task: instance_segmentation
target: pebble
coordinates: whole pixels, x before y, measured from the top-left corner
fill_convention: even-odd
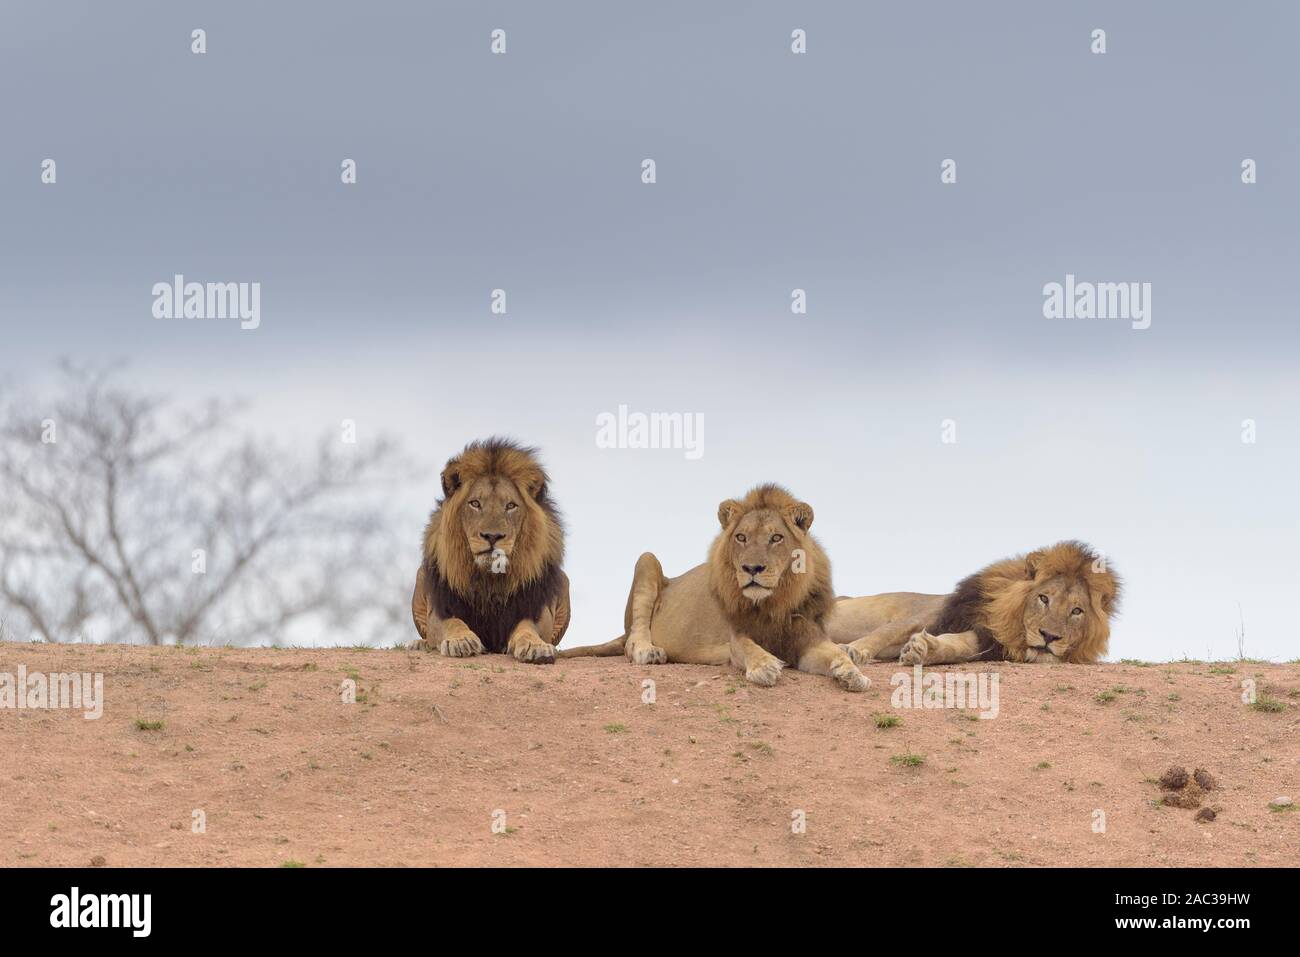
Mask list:
[[[1294,802],[1290,796],[1277,796],[1270,804],[1270,806],[1277,807],[1287,807],[1292,806]]]

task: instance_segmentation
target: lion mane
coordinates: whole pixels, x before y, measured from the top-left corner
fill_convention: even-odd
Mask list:
[[[802,617],[822,629],[835,604],[829,558],[814,537],[806,531],[813,519],[812,509],[776,484],[764,484],[754,488],[738,502],[723,503],[740,506],[719,515],[724,527],[711,545],[708,562],[711,590],[729,624],[739,633],[746,634],[771,653],[788,662],[797,662],[801,648],[787,647],[792,633],[791,622]],[[802,553],[800,570],[793,569],[784,575],[771,595],[757,605],[743,595],[728,553],[728,543],[745,515],[757,509],[771,509],[783,515],[794,530]]]
[[[1078,541],[1065,541],[1026,554],[998,561],[962,580],[945,602],[931,631],[935,634],[975,631],[981,642],[979,659],[1025,661],[1027,646],[1023,624],[1025,608],[1042,583],[1061,575],[1083,583],[1090,597],[1085,610],[1084,638],[1071,647],[1064,660],[1073,663],[1095,663],[1107,653],[1111,619],[1118,609],[1122,581],[1090,546]]]
[[[443,498],[436,503],[425,530],[423,540],[423,569],[427,599],[442,618],[460,618],[475,632],[488,652],[504,652],[513,627],[521,618],[537,619],[563,590],[564,531],[559,512],[548,493],[549,477],[537,458],[537,451],[501,437],[473,442],[446,464],[441,476]],[[461,530],[460,511],[466,506],[472,484],[483,476],[508,478],[523,492],[523,521],[505,574],[476,574],[474,558]],[[422,621],[415,622],[423,635]]]

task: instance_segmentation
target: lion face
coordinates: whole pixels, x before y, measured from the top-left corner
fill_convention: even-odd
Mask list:
[[[1092,663],[1104,657],[1108,645],[1111,617],[1116,613],[1121,581],[1099,555],[1081,542],[1063,541],[1023,556],[998,562],[977,574],[985,601],[984,623],[1014,661]]]
[[[725,530],[729,531],[726,555],[742,596],[755,604],[761,603],[775,592],[787,574],[806,573],[805,554],[800,546],[812,521],[812,508],[805,503],[795,502],[781,509],[761,508],[742,514],[742,506],[734,500],[726,500],[719,506],[719,520]]]
[[[463,452],[448,461],[441,475],[443,496],[425,528],[424,553],[456,593],[470,594],[486,588],[496,595],[509,594],[541,579],[562,563],[564,548],[563,525],[548,492],[548,478],[533,449],[495,438],[468,444]]]
[[[1027,659],[1041,661],[1067,658],[1071,648],[1083,641],[1087,629],[1091,598],[1088,587],[1082,580],[1066,576],[1057,576],[1036,585],[1025,605],[1023,617]]]
[[[516,485],[509,479],[501,476],[482,476],[469,485],[460,509],[461,530],[477,568],[501,574],[506,572],[523,523],[523,497]]]

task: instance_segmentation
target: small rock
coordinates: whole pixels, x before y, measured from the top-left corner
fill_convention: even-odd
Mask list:
[[[1189,776],[1185,768],[1178,766],[1174,766],[1169,768],[1159,780],[1160,786],[1166,790],[1180,790],[1186,786],[1189,780]]]
[[[1197,821],[1210,822],[1216,819],[1216,813],[1212,808],[1206,807],[1199,810],[1193,819]]]
[[[1193,773],[1193,777],[1197,784],[1205,791],[1211,791],[1217,788],[1217,780],[1207,770],[1198,767]]]
[[[1283,808],[1292,806],[1294,802],[1290,796],[1278,796],[1270,802],[1270,807],[1275,808]]]
[[[91,867],[101,867],[106,866],[106,858],[101,855],[96,855],[91,859],[90,864]]]

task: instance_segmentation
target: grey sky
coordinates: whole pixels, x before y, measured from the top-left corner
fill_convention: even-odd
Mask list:
[[[8,334],[0,372],[39,375],[57,354],[127,356],[140,380],[192,397],[234,392],[253,399],[267,432],[314,434],[346,417],[400,434],[431,463],[429,484],[409,505],[413,548],[443,460],[472,437],[507,432],[543,447],[569,527],[575,642],[615,636],[636,554],[651,547],[673,574],[702,559],[719,501],[763,480],[780,480],[813,504],[841,593],[942,589],[986,561],[1063,537],[1083,537],[1106,551],[1129,584],[1112,656],[1153,658],[1233,654],[1240,601],[1250,654],[1297,658],[1290,609],[1300,571],[1294,477],[1300,469],[1296,288],[1300,211],[1296,4],[792,3],[6,3],[0,11],[0,312]],[[178,272],[192,280],[261,282],[262,326],[151,318],[151,287]],[[1152,327],[1138,332],[1121,320],[1045,320],[1041,287],[1070,273],[1082,280],[1152,283]],[[597,449],[594,419],[619,407],[704,414],[705,453]],[[509,315],[491,316],[487,297],[497,286],[508,291]],[[790,315],[790,291],[807,289],[809,314]],[[489,32],[506,29],[509,53],[490,55]],[[342,159],[358,161],[358,185],[339,183]],[[790,54],[790,31],[807,30],[808,54]],[[190,30],[207,30],[208,53],[190,53]],[[58,161],[57,186],[39,182],[44,158]],[[1106,29],[1108,53],[1089,53],[1092,29]],[[1259,183],[1242,185],[1239,164],[1256,159]],[[939,183],[944,158],[957,160],[957,184]],[[940,443],[941,420],[956,420],[958,442]],[[639,182],[645,157],[656,159],[658,183]],[[1245,418],[1257,421],[1258,443],[1240,441]]]

